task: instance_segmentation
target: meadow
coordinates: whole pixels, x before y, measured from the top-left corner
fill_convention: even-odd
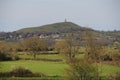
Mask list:
[[[25,60],[27,61],[21,60],[19,61],[5,61],[1,63],[2,65],[1,69],[0,70],[0,71],[5,72],[10,71],[14,68],[19,67],[23,67],[29,69],[33,72],[36,73],[40,73],[41,72],[48,75],[49,76],[64,76],[65,74],[65,68],[69,67],[68,66],[66,63],[62,62],[51,62],[37,61]],[[100,74],[104,76],[115,73],[116,72],[120,72],[120,67],[109,65],[107,65],[103,64],[102,67],[102,74]]]
[[[33,60],[20,60],[16,61],[2,61],[1,63],[2,67],[0,69],[1,72],[6,72],[10,71],[15,68],[19,67],[23,67],[30,70],[35,73],[43,73],[47,75],[48,76],[52,76],[49,78],[50,77],[44,78],[39,78],[39,80],[60,80],[61,78],[62,77],[66,75],[65,69],[69,67],[64,61],[65,60],[58,62],[53,61],[49,61]],[[120,67],[110,65],[104,64],[102,64],[102,69],[101,76],[107,76],[114,73],[119,72],[120,72]],[[37,58],[40,59],[38,58],[53,59],[51,60],[58,59],[64,59],[61,55],[55,54],[50,54],[48,55],[38,55]],[[26,58],[24,57],[28,58],[32,58],[32,56],[28,55],[18,55],[22,58]],[[81,54],[77,57],[83,58],[83,54]],[[25,80],[30,78],[23,78],[23,80],[25,79]],[[32,80],[32,78],[30,79]],[[36,79],[38,79],[37,77]]]

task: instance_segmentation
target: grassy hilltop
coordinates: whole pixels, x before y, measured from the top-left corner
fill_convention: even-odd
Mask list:
[[[70,22],[58,22],[60,23],[55,23],[41,26],[36,27],[24,28],[17,31],[18,32],[25,32],[23,33],[30,32],[53,32],[51,33],[58,32],[63,32],[61,33],[68,32],[77,31],[81,30],[85,30],[86,28],[80,26],[74,23]]]

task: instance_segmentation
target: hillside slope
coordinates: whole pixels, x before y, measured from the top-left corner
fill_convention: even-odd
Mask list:
[[[22,33],[31,32],[49,32],[47,33],[53,32],[51,33],[58,32],[62,33],[60,32],[64,33],[68,32],[79,31],[87,29],[85,28],[80,26],[74,23],[70,22],[59,22],[61,23],[57,23],[45,25],[36,27],[25,28],[17,31],[18,32],[24,32]]]

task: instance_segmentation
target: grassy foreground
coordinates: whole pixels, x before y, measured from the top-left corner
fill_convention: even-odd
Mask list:
[[[65,68],[66,68],[69,66],[63,62],[51,62],[37,61],[25,60],[21,60],[19,61],[9,61],[1,62],[2,66],[0,69],[0,71],[5,72],[9,71],[15,68],[20,66],[23,67],[30,69],[32,72],[37,73],[41,72],[49,76],[65,76]],[[102,65],[102,72],[103,70],[102,75],[104,76],[118,72],[120,72],[120,67],[108,65]]]
[[[0,71],[4,72],[9,71],[15,68],[20,66],[31,70],[32,72],[36,73],[40,73],[41,72],[49,76],[63,76],[64,74],[64,68],[68,67],[67,66],[65,63],[61,62],[50,62],[36,61],[27,60],[27,61],[22,60],[20,61],[8,61],[2,62],[2,66],[0,70]]]
[[[32,71],[34,73],[43,73],[51,77],[45,77],[39,78],[41,77],[25,78],[3,78],[3,79],[1,78],[0,80],[61,80],[63,75],[64,77],[66,74],[65,69],[69,67],[65,62],[64,62],[64,58],[57,54],[50,54],[48,55],[38,55],[37,58],[40,59],[51,59],[53,60],[58,59],[62,59],[63,61],[63,62],[56,62],[50,61],[30,60],[24,60],[27,59],[32,59],[33,57],[29,55],[19,55],[20,58],[22,58],[22,60],[16,61],[3,61],[1,62],[1,66],[0,71],[2,72],[6,72],[10,71],[15,68],[19,67],[23,67],[28,69]],[[105,76],[116,73],[116,72],[120,72],[120,67],[110,65],[104,64],[102,64],[102,71],[101,75],[104,76]],[[81,55],[76,56],[79,58],[83,58],[84,55],[81,54]],[[109,79],[102,79],[105,80],[111,80]]]

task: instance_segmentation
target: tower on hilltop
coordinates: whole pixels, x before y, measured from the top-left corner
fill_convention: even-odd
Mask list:
[[[65,22],[67,22],[67,19],[65,17]]]

